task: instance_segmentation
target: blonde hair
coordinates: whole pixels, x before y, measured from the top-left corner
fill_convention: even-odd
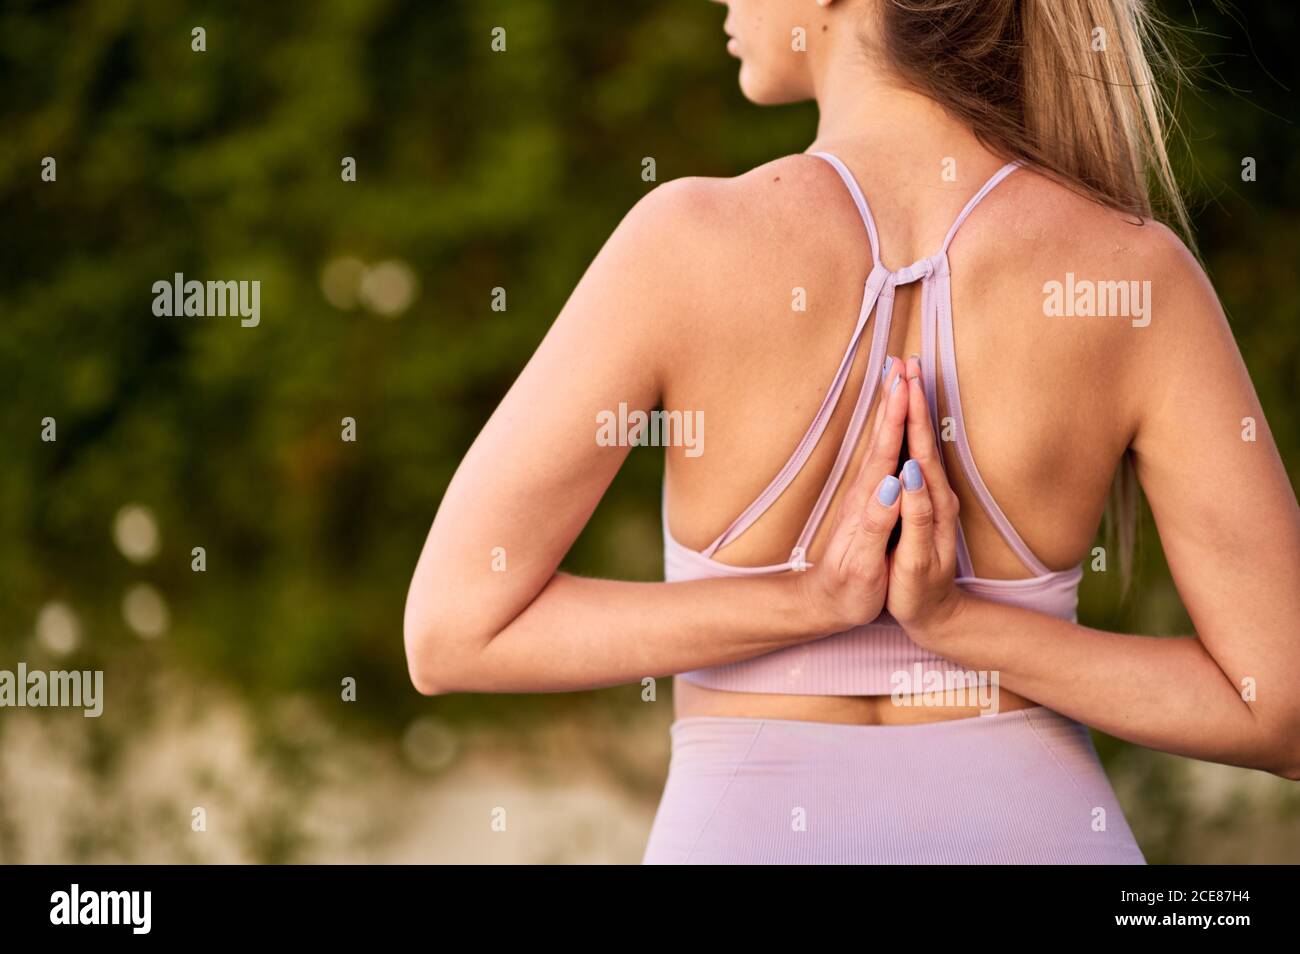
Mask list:
[[[1194,251],[1187,211],[1175,178],[1166,144],[1166,129],[1172,126],[1172,106],[1156,78],[1167,74],[1173,88],[1182,77],[1166,37],[1165,25],[1154,16],[1145,0],[884,0],[881,9],[881,50],[894,74],[968,123],[983,143],[1002,157],[1019,159],[1068,187],[1104,205],[1140,218],[1164,218]],[[1125,453],[1106,506],[1107,540],[1115,542],[1125,591],[1131,578],[1139,490],[1131,455]]]

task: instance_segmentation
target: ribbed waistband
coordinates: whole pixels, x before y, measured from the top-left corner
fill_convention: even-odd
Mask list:
[[[742,661],[679,673],[678,677],[708,689],[802,695],[913,695],[953,686],[969,689],[988,685],[994,680],[989,673],[970,671],[914,643],[896,623],[873,623]]]

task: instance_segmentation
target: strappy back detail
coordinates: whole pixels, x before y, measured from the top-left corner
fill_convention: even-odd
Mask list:
[[[956,455],[964,475],[980,505],[1008,546],[1037,578],[1056,575],[1035,556],[997,504],[978,471],[967,436],[961,406],[953,339],[949,247],[961,226],[983,198],[1019,166],[1014,161],[1000,168],[970,199],[950,227],[937,253],[893,272],[881,263],[879,233],[866,199],[854,176],[838,157],[828,152],[811,152],[836,170],[858,209],[871,245],[872,267],[867,278],[857,320],[844,355],[829,388],[812,421],[794,451],[766,488],[709,546],[695,554],[715,564],[714,554],[746,532],[774,503],[799,474],[820,441],[844,391],[873,311],[875,318],[864,378],[847,428],[831,470],[815,504],[785,563],[774,566],[730,569],[763,572],[807,567],[805,555],[841,482],[866,423],[873,399],[882,386],[881,376],[873,371],[882,365],[891,329],[896,286],[921,282],[921,356],[922,377],[936,435],[943,433],[937,405],[937,381],[941,373],[950,415]],[[958,576],[975,579],[964,533],[958,525]]]
[[[673,539],[668,525],[666,496],[663,515],[665,580],[671,581],[763,575],[807,567],[806,551],[827,511],[862,434],[873,398],[881,391],[881,367],[888,341],[897,286],[920,282],[922,375],[936,434],[943,435],[936,398],[941,375],[956,459],[978,502],[1009,547],[1035,576],[1026,579],[996,580],[975,578],[963,532],[958,533],[958,585],[980,598],[1023,607],[1071,621],[1075,620],[1082,565],[1054,573],[1038,560],[1002,512],[978,472],[965,430],[956,370],[948,250],[958,230],[984,197],[1017,168],[1014,162],[998,170],[967,203],[949,229],[938,252],[901,269],[889,270],[881,262],[878,230],[860,187],[844,163],[828,152],[811,153],[835,168],[859,211],[871,245],[872,263],[850,340],[825,397],[793,453],[761,494],[703,552],[687,548]],[[713,690],[786,694],[866,696],[915,693],[934,686],[987,685],[987,674],[974,673],[916,644],[886,611],[870,623],[732,663],[678,673],[680,679]],[[874,312],[866,369],[849,424],[826,481],[786,562],[767,566],[736,566],[718,561],[713,554],[748,530],[788,487],[809,460],[845,390]]]

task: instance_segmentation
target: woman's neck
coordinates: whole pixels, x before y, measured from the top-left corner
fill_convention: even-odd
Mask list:
[[[981,168],[1002,163],[977,138],[972,129],[934,101],[865,63],[861,53],[849,52],[842,55],[831,55],[814,75],[814,96],[820,112],[816,138],[812,148],[824,148],[836,143],[850,143],[874,152],[876,146],[886,150],[904,167],[914,164],[937,170],[944,159],[953,158],[960,164],[971,161]]]

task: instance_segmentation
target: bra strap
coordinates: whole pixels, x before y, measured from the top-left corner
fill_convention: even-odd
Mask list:
[[[769,509],[799,473],[817,445],[832,415],[848,379],[866,325],[884,284],[884,276],[880,269],[873,269],[867,280],[859,316],[850,341],[833,381],[812,422],[787,462],[763,491],[702,553],[709,556],[736,539]]]
[[[890,277],[885,283],[876,308],[876,322],[872,338],[872,343],[857,402],[831,471],[795,545],[792,559],[801,559],[807,550],[826,513],[846,470],[868,418],[873,398],[877,393],[884,394],[882,375],[879,370],[882,366],[891,325],[894,300],[894,284]]]
[[[938,333],[938,355],[947,407],[952,418],[955,452],[965,478],[983,510],[1008,546],[1031,572],[1040,576],[1049,574],[1051,570],[1037,558],[1015,529],[998,504],[979,473],[965,428],[956,364],[952,317],[950,273],[945,266],[934,290],[934,320]],[[959,533],[959,569],[963,575],[974,576],[964,534]]]
[[[880,243],[877,227],[864,194],[852,173],[838,157],[829,152],[819,151],[810,154],[826,161],[836,170],[855,203],[868,234],[872,252],[873,267],[883,268],[880,256]]]
[[[1013,161],[1003,166],[990,177],[981,188],[967,203],[952,224],[944,240],[940,250],[940,254],[946,254],[952,241],[962,225],[978,204],[999,184],[1009,175],[1021,166],[1019,162]]]

